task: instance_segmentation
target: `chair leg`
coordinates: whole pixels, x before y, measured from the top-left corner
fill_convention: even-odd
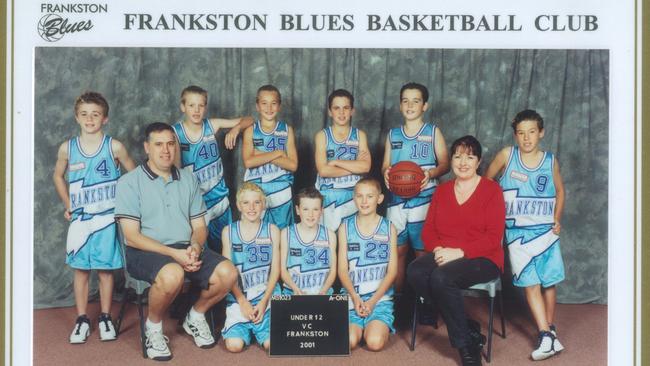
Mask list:
[[[145,319],[144,315],[143,304],[142,294],[138,294],[137,297],[137,304],[139,317],[140,327],[140,331],[141,343],[143,358],[147,358],[146,345]]]
[[[486,358],[487,363],[491,362],[492,341],[493,335],[493,321],[494,301],[494,297],[490,297],[489,300],[489,312],[488,333],[488,348]]]
[[[503,305],[503,298],[502,291],[498,291],[499,295],[500,319],[501,317],[501,337],[505,339],[506,337],[506,332],[504,316]]]
[[[116,322],[115,326],[116,336],[119,337],[126,306],[128,302],[129,294],[129,289],[125,287],[124,297],[123,297],[119,313]]]
[[[418,319],[418,310],[417,312],[419,301],[420,303],[420,297],[416,295],[416,299],[415,299],[413,307],[412,324],[411,334],[410,351],[414,351],[416,334],[416,331]]]

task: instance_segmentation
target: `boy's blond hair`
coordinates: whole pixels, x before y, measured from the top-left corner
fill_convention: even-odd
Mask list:
[[[104,117],[108,117],[109,107],[108,103],[104,96],[100,93],[92,91],[86,91],[80,95],[76,100],[74,106],[75,116],[78,111],[79,105],[84,104],[95,104],[100,106],[103,110]]]
[[[266,196],[261,188],[257,185],[251,182],[244,182],[241,187],[237,190],[236,197],[237,202],[240,202],[242,196],[244,192],[249,191],[255,192],[259,194],[264,201],[266,198]]]
[[[355,190],[356,192],[356,187],[361,185],[362,184],[366,184],[375,187],[381,195],[382,191],[381,185],[377,179],[367,176],[369,177],[364,177],[359,180],[355,185],[354,191]]]
[[[181,95],[181,103],[184,104],[185,102],[185,96],[188,94],[198,94],[204,97],[206,104],[208,99],[208,94],[207,90],[195,85],[190,85],[182,90]]]

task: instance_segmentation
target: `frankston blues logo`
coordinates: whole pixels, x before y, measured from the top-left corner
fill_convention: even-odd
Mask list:
[[[43,40],[50,42],[55,42],[61,39],[67,34],[91,30],[94,26],[91,19],[71,19],[66,16],[67,14],[86,13],[106,13],[108,9],[106,4],[56,4],[42,3],[40,12],[45,14],[38,20],[37,29],[38,33]]]

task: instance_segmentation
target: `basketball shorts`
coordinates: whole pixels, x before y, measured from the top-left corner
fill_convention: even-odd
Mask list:
[[[393,300],[384,300],[377,303],[371,314],[365,318],[358,315],[354,309],[349,310],[349,319],[350,325],[355,325],[363,329],[373,320],[378,320],[385,324],[389,329],[391,333],[395,333],[395,329],[393,325],[394,321],[393,306]]]
[[[261,322],[256,324],[245,318],[242,314],[238,303],[233,303],[227,305],[226,312],[226,318],[223,330],[222,331],[222,337],[225,339],[233,338],[242,339],[246,346],[250,345],[252,340],[252,336],[254,336],[258,344],[262,345],[270,336],[270,319],[271,313],[268,305]]]
[[[95,269],[100,270],[111,270],[124,267],[120,247],[116,235],[116,225],[113,223],[108,226],[87,236],[84,244],[75,252],[67,252],[65,263],[74,269],[87,270]]]
[[[387,210],[387,218],[392,222],[396,229],[398,235],[397,240],[397,245],[400,246],[404,245],[408,242],[414,250],[424,250],[424,244],[421,238],[421,234],[426,216],[431,200],[431,195],[421,195],[408,199],[404,199],[391,194],[391,203]]]
[[[561,253],[559,239],[544,252],[533,258],[529,264],[524,268],[519,278],[513,278],[513,285],[520,287],[527,287],[536,285],[540,285],[545,288],[555,285],[565,279],[564,265]]]
[[[144,251],[130,247],[126,247],[127,269],[129,273],[133,278],[151,283],[153,283],[157,275],[161,268],[170,263],[176,263],[171,257],[153,252]],[[202,289],[209,289],[209,279],[218,264],[228,260],[221,255],[211,250],[206,248],[203,252],[201,259],[202,263],[200,269],[195,272],[185,272],[185,277],[195,283]],[[188,244],[173,244],[169,246],[178,249],[183,249],[187,248]]]
[[[274,223],[280,230],[294,223],[292,199],[292,187],[284,182],[271,182],[269,183],[257,183],[259,187],[263,190],[266,196],[267,207],[264,213],[263,219],[267,222]]]
[[[338,231],[340,225],[343,220],[353,215],[358,211],[353,200],[354,193],[353,189],[328,189],[320,191],[324,197],[323,208],[323,214],[321,218],[321,223],[329,229],[335,232]]]

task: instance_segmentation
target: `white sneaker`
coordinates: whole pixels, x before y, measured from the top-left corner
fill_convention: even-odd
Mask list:
[[[70,333],[69,342],[72,344],[80,344],[85,343],[90,333],[90,322],[86,315],[80,315],[76,320],[75,325],[71,334]]]
[[[150,359],[158,361],[167,361],[172,359],[172,355],[170,350],[167,344],[170,340],[165,336],[164,336],[161,330],[154,330],[146,329],[145,334],[146,339],[145,343],[147,356]]]
[[[190,320],[190,315],[188,313],[183,323],[183,328],[188,334],[193,336],[196,345],[201,348],[211,348],[216,344],[206,320],[204,316],[199,319]]]
[[[116,340],[117,336],[110,314],[102,313],[99,318],[98,324],[100,340],[103,341],[109,341]]]
[[[564,348],[557,337],[557,331],[555,325],[550,325],[550,331],[553,335],[555,337],[554,344],[554,349],[557,351],[555,352],[560,352],[565,349]]]
[[[531,358],[536,361],[543,360],[548,358],[556,354],[557,350],[554,348],[555,338],[552,333],[546,331],[542,331],[539,333],[537,347],[531,354]]]

